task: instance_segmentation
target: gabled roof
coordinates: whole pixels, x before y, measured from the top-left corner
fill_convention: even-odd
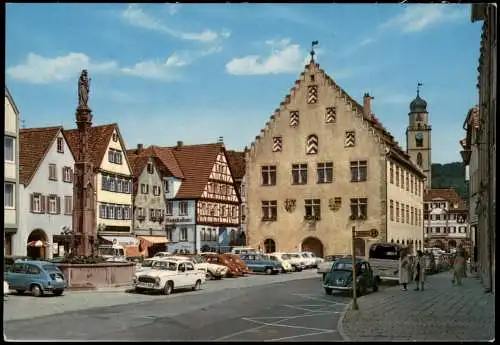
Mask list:
[[[246,164],[245,159],[245,152],[241,151],[228,150],[227,152],[226,150],[226,156],[231,170],[232,176],[235,180],[242,180],[245,175],[245,168]]]
[[[125,145],[117,123],[103,125],[91,127],[89,133],[88,147],[90,160],[95,168],[100,168],[102,162],[107,150],[112,135],[115,129],[122,147],[125,149]],[[73,129],[69,130],[64,130],[64,133],[72,152],[75,157],[78,150],[79,133],[79,129]],[[127,155],[124,154],[126,162],[130,166]]]
[[[457,192],[454,188],[434,188],[425,190],[424,195],[424,202],[429,202],[433,200],[439,200],[439,199],[447,201],[453,204],[457,204],[459,209],[466,209],[467,207],[465,202]]]
[[[224,147],[222,143],[214,143],[212,144],[190,145],[167,148],[173,153],[173,154],[184,176],[184,179],[179,190],[176,195],[176,198],[185,199],[191,199],[200,198],[207,183],[219,153],[224,151]]]
[[[16,103],[15,103],[11,94],[6,85],[5,87],[5,95],[8,99],[14,110],[16,114],[17,115],[21,114],[20,113],[18,108],[17,107]]]
[[[20,184],[29,185],[38,168],[55,140],[57,135],[63,128],[62,126],[52,126],[54,127],[34,128],[19,129],[19,159],[20,173],[19,171]]]
[[[132,149],[127,150],[127,154],[134,167],[134,176],[139,176],[148,160],[141,160],[145,157],[153,157],[157,168],[161,171],[162,167],[167,175],[176,177],[182,179],[182,183],[180,188],[175,197],[179,199],[196,199],[200,198],[207,184],[214,165],[220,152],[226,152],[222,143],[213,143],[211,144],[187,145],[172,147],[165,147],[151,146],[140,150]],[[229,160],[227,154],[225,158]]]
[[[348,103],[352,105],[352,110],[356,112],[359,116],[363,118],[376,133],[378,136],[379,140],[389,148],[388,154],[393,158],[417,174],[422,177],[426,176],[419,167],[418,167],[411,161],[410,157],[399,145],[394,138],[381,123],[377,117],[373,114],[365,114],[363,107],[357,102],[345,91],[321,68],[319,64],[312,61],[306,65],[304,70],[299,76],[289,93],[285,97],[284,101],[280,103],[280,107],[276,109],[270,117],[270,121],[272,121],[280,114],[286,104],[287,105],[291,100],[291,98],[303,82],[307,73],[310,73],[314,67],[325,79],[329,86],[340,91],[342,97],[346,99]],[[260,136],[256,136],[256,140],[260,140]],[[266,122],[266,127],[268,126],[270,122]],[[261,130],[261,136],[265,131]],[[255,144],[253,142],[251,146],[253,148]]]

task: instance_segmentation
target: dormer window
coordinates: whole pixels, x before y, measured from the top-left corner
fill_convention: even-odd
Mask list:
[[[167,180],[165,180],[163,181],[164,185],[164,193],[168,193],[170,192],[169,185],[169,181]]]
[[[147,165],[147,170],[148,174],[153,174],[153,165],[150,161]]]
[[[58,137],[57,140],[57,152],[60,153],[64,153],[64,142],[62,137]]]
[[[116,133],[113,133],[112,137],[112,141],[115,142],[119,141],[118,140],[118,137]]]

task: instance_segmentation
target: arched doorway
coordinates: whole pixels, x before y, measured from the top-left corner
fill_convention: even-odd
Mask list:
[[[271,253],[276,252],[276,245],[274,240],[272,239],[266,239],[264,242],[264,249],[265,253]]]
[[[365,244],[365,240],[361,238],[356,238],[354,241],[355,252],[356,256],[360,257],[361,256],[365,257],[365,249],[366,251]]]
[[[30,234],[27,241],[27,257],[34,259],[44,259],[48,257],[48,248],[49,244],[48,242],[48,238],[46,234],[43,230],[39,229],[34,229]]]
[[[451,249],[456,249],[457,247],[457,242],[454,240],[449,240],[448,243],[448,248]]]
[[[304,251],[308,251],[313,253],[318,257],[323,257],[324,255],[324,248],[322,242],[318,239],[313,237],[309,237],[305,239],[304,239],[301,246],[301,250]]]
[[[443,250],[444,249],[444,245],[442,241],[438,240],[435,240],[433,247],[435,247]]]

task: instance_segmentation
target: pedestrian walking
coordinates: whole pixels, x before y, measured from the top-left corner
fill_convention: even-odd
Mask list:
[[[461,251],[457,251],[457,254],[453,264],[453,278],[452,282],[453,284],[462,285],[462,280],[465,276],[465,266],[466,264],[463,250],[459,250]]]
[[[403,286],[402,290],[407,292],[407,284],[409,283],[410,275],[409,271],[410,267],[410,264],[409,255],[406,249],[403,249],[400,254],[398,271],[399,273],[399,283]]]
[[[415,280],[417,287],[416,285],[415,291],[420,291],[418,290],[424,291],[425,273],[425,260],[423,257],[423,253],[420,249],[417,252],[417,257],[415,258],[413,271],[414,273],[414,282]]]

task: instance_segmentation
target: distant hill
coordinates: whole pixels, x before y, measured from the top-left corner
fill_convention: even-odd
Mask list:
[[[451,162],[453,163],[439,164],[432,164],[432,188],[446,188],[448,187],[455,188],[464,200],[468,200],[468,190],[467,181],[465,181],[465,167],[462,162]]]

